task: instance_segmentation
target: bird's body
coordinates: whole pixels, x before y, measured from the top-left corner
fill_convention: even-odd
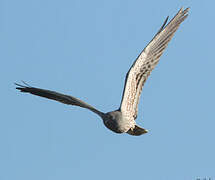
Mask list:
[[[104,123],[106,127],[113,131],[117,133],[125,133],[130,129],[134,129],[135,125],[136,125],[135,121],[130,121],[126,118],[127,117],[123,115],[121,111],[117,110],[115,111],[113,111],[106,113],[104,117],[102,117]]]
[[[168,18],[168,16],[165,21],[155,36],[137,58],[129,70],[126,76],[125,84],[121,104],[119,109],[106,113],[101,112],[92,106],[72,96],[65,95],[57,92],[32,87],[26,84],[26,85],[15,84],[19,87],[15,88],[23,92],[30,93],[39,96],[58,101],[65,104],[79,106],[83,108],[87,108],[98,115],[102,118],[105,126],[114,132],[119,133],[126,133],[137,136],[148,132],[148,131],[136,125],[135,119],[137,118],[138,109],[138,105],[142,88],[144,84],[151,72],[157,64],[163,52],[166,47],[181,23],[186,19],[189,8],[185,9],[185,11],[182,7],[172,20],[166,25]]]

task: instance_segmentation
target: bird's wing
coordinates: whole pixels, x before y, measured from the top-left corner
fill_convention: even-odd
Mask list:
[[[172,20],[166,25],[166,23],[168,18],[166,19],[164,23],[160,29],[154,37],[140,54],[137,58],[136,60],[131,67],[126,76],[123,94],[120,109],[127,117],[132,119],[136,119],[138,111],[138,105],[142,88],[144,84],[151,72],[159,61],[161,55],[181,23],[185,20],[188,15],[189,8],[185,9],[181,8]]]
[[[71,96],[63,94],[53,91],[42,89],[37,88],[29,86],[25,82],[26,86],[15,83],[18,87],[15,88],[21,91],[21,92],[28,93],[42,97],[57,101],[65,104],[70,105],[78,106],[84,108],[86,108],[92,111],[100,116],[101,116],[104,114],[90,105],[82,101],[81,100]]]

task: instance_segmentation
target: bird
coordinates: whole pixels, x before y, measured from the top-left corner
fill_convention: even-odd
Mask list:
[[[83,101],[77,98],[72,96],[59,93],[54,91],[37,88],[29,85],[23,81],[23,85],[21,84],[15,83],[16,89],[24,93],[28,93],[60,102],[69,105],[79,106],[80,107],[85,108],[97,114],[102,119],[105,126],[112,131],[116,133],[126,133],[135,136],[139,136],[148,132],[149,131],[136,124],[136,120],[138,112],[138,106],[143,86],[152,71],[159,62],[160,58],[176,31],[180,25],[188,16],[189,8],[184,9],[183,6],[172,19],[167,23],[169,17],[168,15],[161,27],[152,39],[142,51],[133,63],[126,75],[124,84],[124,88],[120,106],[117,110],[112,111],[105,113],[100,111],[94,107]]]

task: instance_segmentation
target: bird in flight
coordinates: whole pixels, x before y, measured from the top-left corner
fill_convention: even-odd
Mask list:
[[[15,83],[17,89],[24,93],[28,93],[50,99],[66,104],[71,105],[77,106],[88,109],[101,117],[105,126],[109,129],[116,133],[127,133],[131,135],[138,136],[148,132],[147,130],[137,125],[135,121],[137,117],[138,111],[138,105],[142,89],[143,86],[151,72],[157,64],[166,47],[181,23],[187,18],[188,14],[189,8],[184,9],[182,7],[167,25],[168,16],[165,21],[159,30],[153,38],[139,55],[134,62],[127,73],[125,80],[124,89],[120,107],[117,110],[105,113],[98,110],[94,107],[79,99],[71,96],[48,90],[32,87],[25,83],[22,85]]]

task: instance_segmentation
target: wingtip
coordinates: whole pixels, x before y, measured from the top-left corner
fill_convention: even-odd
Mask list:
[[[188,7],[183,11],[185,15],[186,12],[187,14],[190,9],[190,7]]]
[[[181,13],[185,14],[186,13],[190,10],[190,7],[188,7],[184,9],[183,5],[178,12],[178,14]]]
[[[28,92],[27,89],[32,87],[25,82],[23,80],[22,82],[24,85],[14,82],[14,85],[18,86],[14,89],[20,90],[18,91],[22,92]]]
[[[14,82],[14,85],[21,87],[22,88],[31,87],[33,86],[31,86],[24,81],[22,79],[22,82],[24,85]]]
[[[182,12],[184,8],[183,6],[179,9],[178,14]]]
[[[187,13],[190,9],[190,7],[188,7],[184,9],[184,7],[182,6],[179,11],[181,14],[183,11],[183,14]]]

